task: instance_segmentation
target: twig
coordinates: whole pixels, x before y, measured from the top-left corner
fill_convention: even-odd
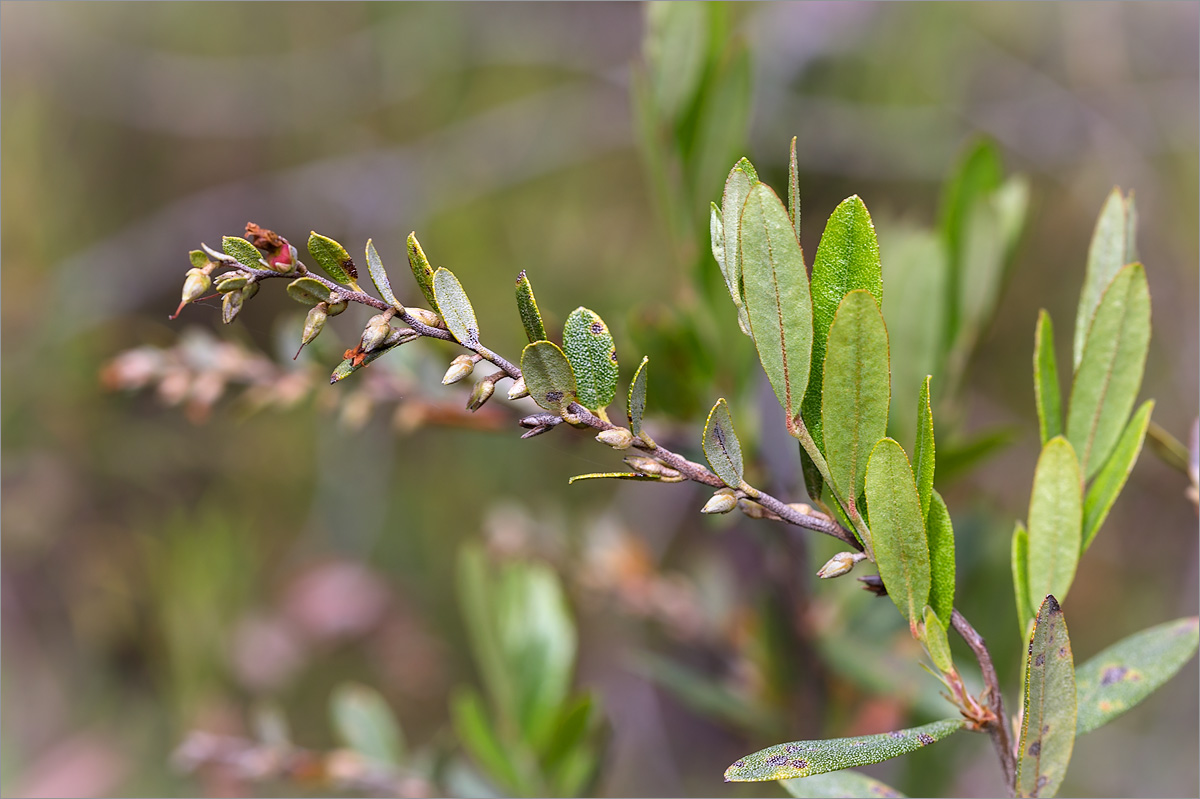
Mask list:
[[[1015,755],[1009,732],[1008,721],[1004,708],[1003,699],[998,680],[992,660],[983,638],[973,627],[959,610],[955,609],[951,616],[952,625],[971,649],[978,661],[996,719],[994,723],[988,725],[988,732],[992,739],[1002,766],[1010,795],[1013,795],[1015,783]]]

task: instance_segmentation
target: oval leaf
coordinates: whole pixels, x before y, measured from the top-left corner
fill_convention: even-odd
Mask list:
[[[757,184],[750,192],[741,215],[741,265],[746,307],[755,344],[764,370],[787,417],[789,430],[793,429],[800,415],[802,399],[808,383],[813,334],[813,323],[808,280],[803,256],[784,205],[766,184]],[[727,261],[729,256],[727,235]]]
[[[1028,572],[1029,546],[1028,532],[1019,520],[1015,526],[1012,538],[1011,551],[1011,565],[1017,613],[1021,639],[1025,638],[1034,615],[1030,601],[1030,596]]]
[[[738,760],[727,769],[724,776],[727,782],[778,780],[810,776],[879,762],[909,753],[942,739],[962,729],[966,722],[960,719],[946,719],[914,728],[873,735],[821,740],[799,741],[772,746]]]
[[[1076,669],[1078,708],[1076,735],[1087,733],[1107,723],[1136,705],[1176,674],[1194,655],[1200,642],[1199,618],[1189,617],[1158,625],[1125,638],[1103,651]]]
[[[641,428],[646,402],[648,357],[644,357],[635,374],[630,385],[628,400],[628,419],[631,431],[636,435],[641,435]]]
[[[884,438],[872,449],[868,463],[865,484],[872,542],[879,573],[893,601],[908,620],[914,635],[930,593],[931,576],[928,544],[912,471],[902,447],[891,438]]]
[[[331,715],[336,733],[344,745],[375,762],[395,766],[400,765],[403,756],[404,746],[402,731],[390,707],[379,692],[366,686],[357,684],[342,684],[334,692],[331,698]]]
[[[1071,391],[1066,434],[1077,452],[1086,480],[1098,471],[1109,455],[1127,420],[1140,388],[1150,338],[1151,320],[1150,298],[1144,269],[1141,264],[1132,264],[1121,269],[1103,295],[1091,326]]]
[[[780,784],[790,796],[800,799],[837,799],[843,797],[877,797],[881,799],[903,799],[904,795],[887,785],[864,774],[851,770],[842,770],[803,778],[781,780]]]
[[[1100,212],[1089,247],[1085,281],[1081,292],[1076,320],[1073,351],[1073,363],[1077,369],[1081,361],[1092,320],[1104,292],[1121,268],[1137,260],[1135,249],[1136,212],[1132,194],[1124,199],[1118,186],[1113,188]]]
[[[526,345],[521,358],[521,368],[531,396],[539,406],[547,410],[562,413],[571,403],[576,401],[576,381],[571,365],[562,350],[550,341],[541,341]]]
[[[707,459],[716,474],[730,487],[736,489],[741,486],[743,478],[743,464],[740,446],[725,399],[721,398],[715,403],[708,416],[703,435],[703,448]]]
[[[878,307],[882,301],[882,270],[877,239],[872,221],[863,201],[856,194],[841,202],[830,216],[816,253],[812,275],[812,346],[811,375],[803,401],[804,420],[815,442],[825,452],[822,425],[822,391],[825,362],[831,326],[844,297],[853,290],[864,289],[873,297]]]
[[[581,306],[571,313],[564,326],[562,349],[570,361],[576,377],[579,403],[592,410],[596,410],[609,404],[614,400],[618,378],[618,366],[614,340],[606,324],[596,313]]]
[[[749,334],[747,311],[744,300],[743,283],[743,259],[741,229],[743,209],[750,192],[759,182],[754,166],[745,158],[741,158],[727,176],[722,199],[722,212],[723,258],[718,261],[732,300],[738,311],[739,324],[743,332]]]
[[[438,303],[435,295],[433,283],[434,272],[417,239],[414,232],[409,234],[407,241],[407,248],[410,267],[417,284],[433,311],[440,313]]]
[[[930,558],[931,580],[929,604],[936,613],[944,629],[950,624],[954,603],[956,575],[956,548],[951,518],[947,507],[939,492],[933,491],[926,526]]]
[[[931,376],[927,375],[923,381],[918,400],[917,429],[914,445],[913,467],[923,516],[928,517],[935,473],[935,446],[932,413],[930,400]]]
[[[449,269],[439,268],[433,278],[434,290],[437,304],[447,328],[461,344],[469,348],[473,348],[479,345],[479,332],[474,310],[466,294],[458,280]]]
[[[927,605],[923,613],[924,624],[922,638],[933,665],[945,674],[954,669],[946,631],[947,622],[942,622],[937,614],[931,606]]]
[[[402,311],[403,307],[397,300],[390,285],[390,281],[372,240],[368,239],[366,246],[365,255],[370,276],[382,299],[390,305]]]
[[[1024,709],[1018,752],[1016,793],[1018,797],[1053,797],[1063,779],[1072,753],[1075,736],[1077,711],[1075,672],[1067,627],[1060,607],[1054,596],[1047,595],[1041,605],[1035,621],[1026,664],[1024,687]]]
[[[530,282],[527,277],[524,269],[517,276],[516,287],[516,299],[520,317],[530,343],[548,339]]]
[[[822,412],[826,458],[834,489],[847,509],[856,503],[863,489],[866,464],[872,448],[886,433],[890,390],[887,335],[882,316],[873,296],[867,290],[855,290],[846,294],[838,310],[829,335],[829,352],[825,361]],[[924,520],[924,514],[918,513],[918,521]]]
[[[239,263],[252,268],[260,269],[264,267],[261,253],[246,238],[225,236],[222,239],[222,249],[228,255],[236,259]]]
[[[1086,551],[1103,523],[1133,468],[1141,451],[1154,406],[1154,400],[1149,400],[1142,405],[1130,420],[1108,459],[1088,489],[1084,500],[1083,517],[1082,551]]]
[[[329,288],[314,278],[306,276],[302,276],[289,283],[286,290],[289,296],[299,303],[310,306],[314,306],[322,302],[329,302],[331,295]]]
[[[1062,415],[1060,389],[1054,349],[1053,328],[1050,315],[1043,308],[1039,314],[1035,335],[1035,346],[1033,360],[1036,407],[1042,444],[1057,436],[1062,434]]]
[[[1073,580],[1081,548],[1082,510],[1082,482],[1074,451],[1065,439],[1057,437],[1044,446],[1036,467],[1028,519],[1029,558],[1028,563],[1029,601],[1031,608],[1039,607],[1044,597],[1049,594],[1065,597]]]
[[[316,262],[335,282],[352,287],[357,290],[357,271],[353,261],[346,249],[339,243],[314,231],[310,231],[310,237],[308,241],[308,250]]]

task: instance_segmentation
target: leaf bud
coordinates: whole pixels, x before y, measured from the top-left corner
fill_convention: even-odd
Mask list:
[[[247,285],[249,278],[244,272],[235,272],[233,273],[227,273],[218,278],[215,284],[216,291],[222,294],[241,289]]]
[[[634,439],[633,433],[627,429],[619,427],[615,427],[601,432],[596,436],[596,440],[617,450],[624,450],[629,448]]]
[[[471,411],[476,411],[491,397],[495,389],[495,381],[488,379],[477,381],[471,394],[466,408]]]
[[[450,385],[459,381],[471,375],[474,369],[476,359],[469,355],[464,354],[456,357],[452,360],[450,365],[442,380],[442,385]]]
[[[562,419],[556,415],[548,413],[535,413],[518,419],[518,424],[525,428],[531,429],[541,427],[552,427],[560,423]]]
[[[224,324],[230,324],[236,317],[242,308],[244,300],[244,295],[242,291],[233,291],[223,295],[222,302],[222,320]]]
[[[642,456],[626,456],[623,461],[629,466],[640,473],[656,477],[667,482],[679,482],[686,479],[681,473],[653,458]]]
[[[530,395],[523,376],[516,380],[510,388],[507,395],[509,400],[516,400]]]
[[[369,319],[360,339],[360,349],[364,352],[370,352],[379,348],[393,330],[388,322],[389,317],[383,314],[377,314]]]
[[[827,579],[837,577],[845,574],[849,572],[857,561],[852,552],[844,551],[836,554],[825,563],[817,573],[817,576],[822,579]]]
[[[256,280],[250,279],[242,289],[241,292],[243,300],[249,300],[258,293],[259,288],[259,284]]]
[[[181,295],[181,301],[175,312],[169,318],[173,319],[177,317],[185,305],[202,297],[211,285],[211,279],[204,270],[193,267],[187,271],[185,281]]]
[[[737,504],[740,510],[749,518],[757,519],[770,518],[772,514],[768,510],[758,503],[751,500],[744,499],[740,499]]]
[[[700,511],[705,514],[720,514],[729,513],[737,507],[737,498],[733,490],[728,488],[717,490]]]
[[[329,302],[328,313],[329,316],[335,316],[345,311],[348,306],[347,302],[343,300],[339,300],[334,302]]]
[[[415,320],[429,327],[445,329],[445,324],[441,317],[437,314],[427,309],[416,307],[408,307],[407,311]]]
[[[317,337],[321,332],[328,316],[328,305],[323,302],[311,308],[306,317],[302,335],[301,345],[293,359],[297,358],[301,350]]]

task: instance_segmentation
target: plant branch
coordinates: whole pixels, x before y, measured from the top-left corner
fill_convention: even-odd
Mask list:
[[[951,616],[952,625],[974,653],[980,667],[993,710],[996,716],[995,722],[988,725],[988,732],[997,751],[1011,796],[1015,786],[1015,755],[1009,732],[1008,721],[1003,704],[1003,699],[995,669],[984,639],[973,627],[960,611],[955,609]]]

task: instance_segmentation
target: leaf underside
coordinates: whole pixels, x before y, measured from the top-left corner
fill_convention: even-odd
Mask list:
[[[455,275],[449,269],[439,268],[433,278],[434,291],[438,306],[447,328],[461,344],[469,348],[473,348],[479,345],[479,331],[475,313],[468,297]]]
[[[1017,797],[1050,797],[1055,795],[1063,779],[1073,750],[1077,716],[1075,670],[1066,624],[1060,607],[1054,596],[1046,596],[1037,614],[1027,656],[1024,692],[1024,714],[1018,748]]]
[[[647,382],[648,377],[647,373],[648,357],[643,357],[642,361],[638,367],[630,384],[628,400],[628,417],[631,432],[635,435],[640,435],[646,402]]]
[[[394,294],[386,271],[371,239],[367,239],[365,255],[370,276],[382,299],[390,305],[397,308],[401,306]]]
[[[714,405],[707,419],[703,434],[703,447],[706,457],[716,474],[731,488],[740,488],[743,478],[743,465],[741,449],[726,402],[722,397]]]

